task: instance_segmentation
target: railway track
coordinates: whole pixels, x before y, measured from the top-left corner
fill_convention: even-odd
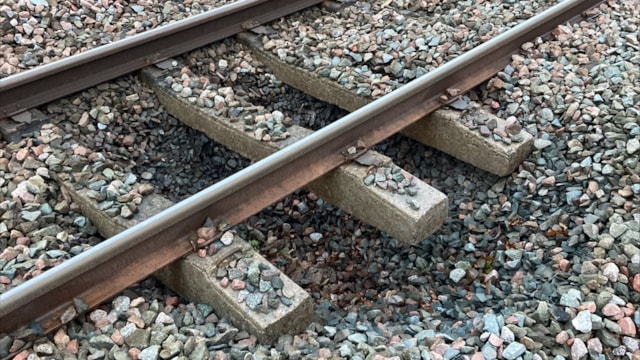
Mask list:
[[[321,2],[319,1],[277,1],[255,0],[236,2],[193,17],[185,21],[178,22],[132,37],[119,41],[70,57],[0,80],[0,90],[4,93],[0,108],[0,116],[7,117],[56,99],[182,53],[194,49],[307,7]],[[48,91],[33,91],[33,89],[48,89]]]
[[[414,123],[441,106],[459,93],[468,91],[501,70],[508,59],[526,41],[549,32],[557,25],[566,22],[598,3],[567,1],[430,72],[426,75],[384,97],[356,110],[339,121],[288,146],[197,195],[118,234],[87,252],[4,294],[2,300],[0,332],[9,332],[27,324],[39,331],[48,332],[60,325],[71,308],[76,314],[93,307],[156,270],[197,249],[189,238],[211,218],[223,230],[238,223],[296,189],[308,184],[334,169],[359,157],[375,144]],[[139,57],[132,64],[115,71],[102,66],[109,71],[60,91],[69,93],[118,75],[185,51],[186,47],[161,54],[152,59]],[[3,84],[0,79],[0,90],[15,94],[9,99],[20,99],[33,92],[19,83],[42,77],[46,82],[35,82],[40,86],[61,82],[40,74],[25,72],[21,78],[13,77]],[[8,115],[53,99],[37,93],[27,100],[4,102],[8,98],[3,96],[2,112]],[[244,20],[224,27],[217,40],[257,24]],[[111,49],[102,49],[100,53],[86,53],[84,62],[93,56],[96,61]],[[278,16],[269,14],[258,22],[264,22]],[[149,33],[144,38],[150,40],[162,35]],[[188,45],[189,49],[201,46],[200,41]],[[296,169],[309,168],[302,176]],[[257,7],[251,10],[261,14],[265,11]],[[243,5],[235,4],[233,9],[244,9]],[[112,280],[107,287],[107,275]],[[124,46],[117,51],[131,49]],[[159,46],[153,41],[150,46]],[[64,71],[75,71],[70,67]]]

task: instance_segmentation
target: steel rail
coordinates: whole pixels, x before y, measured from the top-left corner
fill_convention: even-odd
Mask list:
[[[0,79],[0,118],[7,117],[34,107],[101,83],[149,65],[233,35],[247,29],[322,2],[322,0],[240,0],[240,1],[127,38],[14,75]]]
[[[397,132],[441,106],[439,99],[448,89],[455,88],[465,92],[504,68],[511,54],[517,51],[522,43],[541,35],[597,4],[601,0],[566,0],[552,8],[445,64],[386,96],[369,104],[321,130],[196,194],[188,199],[105,241],[91,249],[5,293],[0,300],[0,332],[8,332],[28,324],[34,329],[48,332],[60,324],[60,315],[79,303],[89,308],[95,306],[176,259],[193,251],[187,236],[201,226],[207,217],[233,225],[238,223],[272,203],[346,162],[345,150],[358,144],[370,146]]]

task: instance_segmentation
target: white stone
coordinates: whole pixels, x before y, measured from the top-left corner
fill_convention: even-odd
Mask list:
[[[450,272],[449,277],[453,282],[457,283],[466,275],[466,271],[463,269],[454,269]]]
[[[551,141],[543,139],[535,139],[534,144],[535,148],[539,150],[541,150],[551,145],[552,143]]]
[[[626,149],[627,153],[631,155],[640,150],[640,139],[636,138],[633,138],[628,141],[626,145]]]
[[[234,234],[230,231],[227,231],[221,236],[220,241],[226,246],[228,246],[233,242],[234,238]]]
[[[590,333],[592,330],[592,326],[591,315],[589,310],[583,310],[578,313],[576,317],[572,320],[572,324],[575,329],[583,333]],[[586,351],[586,346],[585,349]]]

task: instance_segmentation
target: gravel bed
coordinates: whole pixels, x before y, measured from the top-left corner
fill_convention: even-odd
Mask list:
[[[346,1],[340,12],[323,8],[311,8],[272,23],[262,38],[264,48],[288,63],[293,64],[333,80],[359,95],[377,98],[416,78],[533,16],[556,3],[552,1],[444,1],[377,0],[373,1]]]
[[[199,1],[200,0],[170,1],[143,0],[135,2],[82,0],[78,1],[36,0],[6,0],[0,6],[0,78],[64,58],[164,25],[234,2],[233,0]]]
[[[62,141],[61,137],[54,136],[50,130],[44,128],[37,137],[27,138],[18,143],[0,142],[0,221],[0,294],[84,251],[101,240],[91,222],[79,213],[78,207],[65,192],[61,190],[56,181],[56,173],[63,159],[55,149]]]
[[[478,97],[503,117],[516,116],[526,130],[537,137],[534,151],[515,174],[501,179],[401,136],[394,136],[376,149],[392,157],[395,163],[449,195],[449,218],[441,230],[416,246],[406,246],[310,193],[298,191],[235,228],[238,235],[252,242],[273,264],[307,290],[316,301],[316,317],[305,333],[281,337],[275,345],[258,344],[251,335],[239,331],[208,306],[190,303],[148,279],[50,336],[25,344],[22,339],[0,338],[0,356],[26,346],[15,358],[168,359],[484,359],[554,359],[619,358],[640,359],[638,332],[640,323],[640,169],[638,163],[640,128],[638,33],[640,9],[630,2],[602,5],[588,20],[556,29],[552,40],[527,44],[506,70],[477,90]],[[102,129],[89,114],[84,125],[73,128],[58,124],[72,135],[101,144],[107,157],[123,160],[123,172],[154,164],[150,154],[184,156],[185,151],[168,146],[161,149],[158,143],[187,135],[177,130],[168,138],[153,129],[156,124],[166,131],[176,122],[162,113],[153,96],[131,78],[122,84],[112,83],[99,89],[109,95],[88,94],[69,100],[91,112],[93,98],[110,103],[115,119]],[[121,143],[132,129],[151,138],[142,152]],[[122,111],[116,104],[136,93],[147,104],[136,113],[135,104]],[[212,175],[202,160],[206,155],[193,155],[191,167]],[[70,111],[73,124],[81,124],[82,111]],[[145,143],[142,135],[135,143]]]

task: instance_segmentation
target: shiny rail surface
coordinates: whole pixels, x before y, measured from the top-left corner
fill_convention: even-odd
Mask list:
[[[0,299],[0,332],[10,332],[24,326],[38,332],[49,332],[61,324],[60,317],[65,311],[80,313],[104,301],[176,259],[194,251],[187,237],[203,224],[207,217],[231,225],[235,225],[272,203],[348,161],[345,151],[352,147],[369,147],[397,132],[441,106],[439,99],[450,89],[469,90],[502,69],[508,62],[510,55],[518,51],[521,44],[545,33],[596,5],[601,0],[566,0],[557,5],[447,63],[388,95],[350,114],[304,139],[264,159],[145,221],[105,241],[84,253],[5,293]]]
[[[4,78],[0,80],[0,118],[4,118],[117,77],[176,55],[189,51],[283,16],[322,2],[322,0],[240,0],[234,3],[164,26],[48,64]]]

